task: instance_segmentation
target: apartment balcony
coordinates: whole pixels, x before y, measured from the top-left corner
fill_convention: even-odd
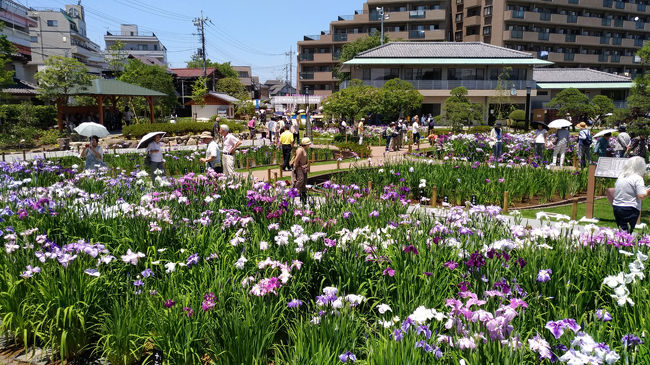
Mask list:
[[[465,0],[463,1],[465,9],[466,8],[469,8],[477,6],[482,6],[482,0]]]
[[[314,72],[300,72],[299,75],[299,80],[314,80]]]
[[[470,26],[479,26],[481,25],[482,17],[480,16],[474,16],[470,17],[467,17],[464,19],[463,26],[467,27]]]
[[[450,90],[460,86],[464,86],[469,90],[494,90],[497,86],[498,81],[494,80],[403,80],[410,83],[418,90]],[[524,90],[528,87],[535,88],[535,82],[531,80],[510,80],[508,82],[510,86],[514,85],[518,90]],[[381,88],[388,80],[361,80],[366,85]],[[340,88],[343,89],[349,85],[349,81],[345,81],[340,84]]]
[[[634,65],[638,66],[638,63],[634,63],[634,57],[630,56],[611,55],[585,54],[574,53],[572,60],[566,58],[565,53],[554,52],[550,52],[548,59],[549,61],[561,64],[565,64],[569,62],[576,64],[581,64],[586,66],[591,65],[596,65],[605,63],[610,64],[617,64],[633,66]]]
[[[6,35],[8,40],[13,43],[19,45],[26,47],[30,47],[30,40],[31,42],[30,34],[17,29],[13,29],[6,26],[2,30],[2,34]]]
[[[312,73],[313,78],[311,78],[315,81],[325,81],[329,82],[331,81],[335,81],[332,72],[316,72]]]

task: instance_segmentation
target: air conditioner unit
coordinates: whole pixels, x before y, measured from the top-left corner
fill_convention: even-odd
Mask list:
[[[630,73],[628,72],[624,72],[623,75],[627,77],[630,77]]]

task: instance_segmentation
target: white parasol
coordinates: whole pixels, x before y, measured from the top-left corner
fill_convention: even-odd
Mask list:
[[[142,137],[142,138],[135,149],[146,148],[149,143],[156,137],[154,136],[160,135],[162,139],[162,137],[167,133],[165,132],[151,132]]]
[[[603,130],[594,135],[593,138],[597,138],[606,135],[604,134],[612,133],[618,131],[615,129],[607,129]]]
[[[555,120],[554,120],[548,125],[550,129],[551,128],[558,129],[571,126],[572,124],[573,123],[565,119],[557,119]]]
[[[83,122],[73,130],[82,136],[89,137],[96,136],[100,138],[106,137],[110,134],[106,127],[100,124],[92,122]]]

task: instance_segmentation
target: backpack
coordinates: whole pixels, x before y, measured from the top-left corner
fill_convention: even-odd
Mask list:
[[[387,128],[383,130],[381,137],[383,138],[387,138],[387,129],[389,128]]]
[[[587,138],[585,140],[586,145],[590,146],[593,142],[593,138],[591,134],[589,133],[588,132]]]

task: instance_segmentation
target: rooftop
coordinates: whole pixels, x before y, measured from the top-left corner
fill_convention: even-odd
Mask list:
[[[516,58],[529,59],[534,57],[530,53],[518,51],[479,42],[391,42],[358,54],[355,58],[478,58],[482,59],[489,58]]]
[[[631,82],[632,80],[628,77],[604,72],[587,68],[535,68],[533,71],[533,79],[537,82],[548,83],[589,82]]]
[[[169,70],[180,78],[197,78],[203,76],[203,68],[173,68]],[[207,75],[211,75],[217,68],[206,68]]]
[[[70,93],[70,95],[99,95],[122,96],[167,96],[166,94],[136,85],[113,79],[94,79],[89,86],[73,89]]]

